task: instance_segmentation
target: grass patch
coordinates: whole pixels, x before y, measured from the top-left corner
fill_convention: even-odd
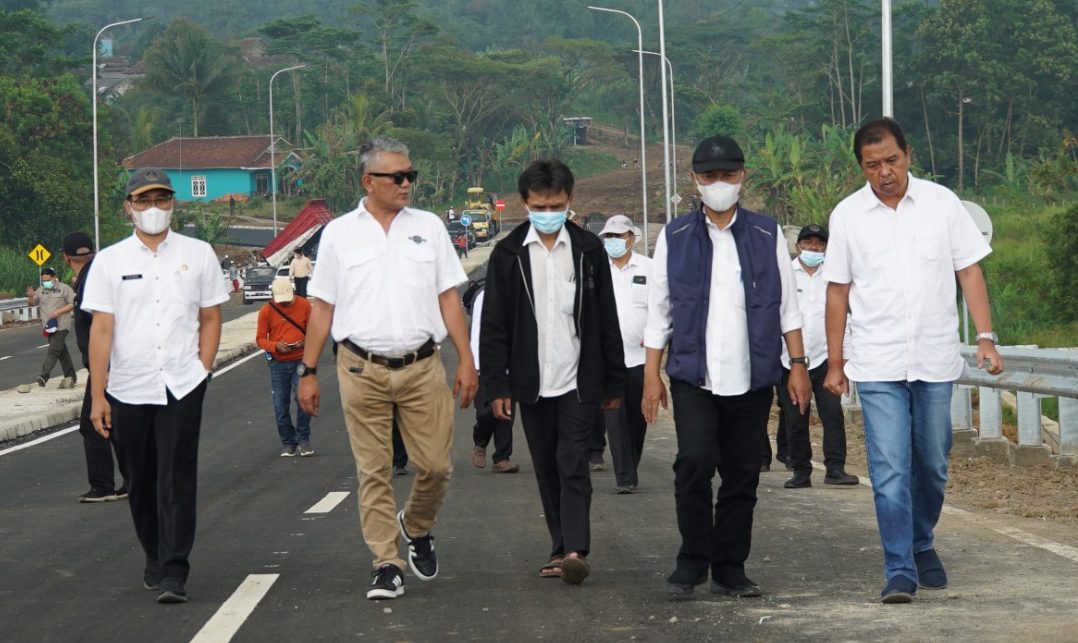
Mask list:
[[[39,283],[39,269],[24,252],[10,248],[0,247],[0,298],[12,298],[25,296],[25,290],[27,286],[37,287]],[[68,269],[62,262],[62,258],[58,253],[53,255],[44,267],[51,267],[61,275]]]
[[[622,169],[621,160],[610,154],[588,150],[583,147],[571,148],[562,154],[562,159],[572,170],[576,180],[579,180],[608,173],[613,171]]]

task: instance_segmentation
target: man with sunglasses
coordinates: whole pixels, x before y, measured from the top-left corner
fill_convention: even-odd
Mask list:
[[[367,599],[393,599],[403,594],[403,559],[398,555],[401,537],[408,545],[408,565],[417,578],[430,581],[439,573],[431,532],[447,491],[452,468],[450,454],[453,432],[453,394],[459,394],[462,409],[472,403],[478,384],[465,315],[456,288],[467,279],[442,220],[436,214],[408,207],[411,189],[417,177],[404,144],[381,136],[359,150],[362,182],[367,194],[355,210],[329,222],[321,238],[318,268],[308,288],[313,301],[302,362],[298,368],[300,405],[309,413],[317,417],[321,392],[316,372],[317,362],[329,334],[338,345],[337,374],[345,420],[358,473],[361,526],[365,542],[374,555],[372,578],[367,591]],[[398,512],[391,481],[393,470],[392,424],[396,418],[416,474],[405,508]],[[459,356],[452,394],[446,384],[446,375],[436,346],[449,335]]]
[[[135,234],[99,252],[88,276],[80,308],[93,314],[90,337],[91,420],[97,432],[107,438],[110,434],[127,467],[129,501],[136,532],[147,558],[142,585],[149,590],[159,590],[158,603],[185,603],[190,554],[195,534],[198,448],[203,401],[221,336],[221,304],[230,299],[211,245],[169,230],[175,192],[167,175],[157,168],[136,169],[127,184],[124,210],[133,219]]]

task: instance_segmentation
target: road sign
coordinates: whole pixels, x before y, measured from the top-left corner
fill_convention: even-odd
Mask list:
[[[471,225],[472,221],[471,216],[467,214],[463,214],[460,218],[460,223],[466,227]]]
[[[683,200],[681,196],[680,195],[675,193],[670,199],[673,205],[679,205],[682,201]]]
[[[993,236],[993,225],[987,212],[979,205],[973,202],[963,200],[962,203],[968,213],[975,223],[987,242],[990,244]]]
[[[40,268],[52,255],[43,245],[39,244],[29,252],[28,255]]]
[[[494,205],[496,210],[500,212],[503,211],[506,207],[506,202],[503,200],[496,200]]]

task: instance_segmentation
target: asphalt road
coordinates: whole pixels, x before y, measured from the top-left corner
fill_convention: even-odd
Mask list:
[[[22,384],[32,384],[39,375],[48,341],[41,335],[41,322],[35,322],[19,325],[8,324],[0,328],[0,389],[10,389]],[[241,295],[234,294],[231,300],[223,305],[222,310],[223,321],[228,321],[258,309],[257,306],[243,306]],[[82,368],[81,358],[73,333],[68,333],[67,344],[77,370]],[[58,363],[53,370],[50,382],[58,381],[62,376],[62,371]]]

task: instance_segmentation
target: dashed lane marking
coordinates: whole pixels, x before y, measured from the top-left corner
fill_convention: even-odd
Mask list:
[[[231,640],[280,576],[279,574],[250,574],[193,638],[191,643],[225,643]]]
[[[38,348],[36,349],[46,348],[50,345],[48,343],[40,346],[35,347]]]
[[[338,506],[350,493],[346,491],[327,492],[326,496],[319,501],[304,512],[306,514],[323,514],[328,513]]]
[[[9,355],[7,356],[0,357],[0,361],[3,361],[11,358],[14,356]]]

